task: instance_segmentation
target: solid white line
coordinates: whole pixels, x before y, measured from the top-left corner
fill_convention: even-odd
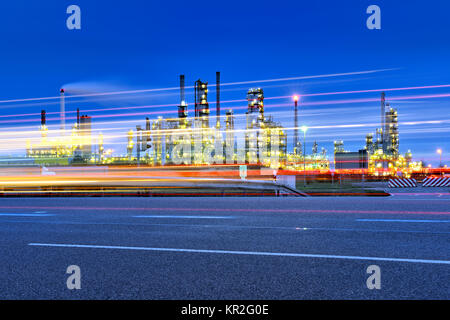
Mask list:
[[[401,198],[395,197],[397,198],[390,198],[386,200],[397,201],[450,201],[450,199],[439,199],[431,198],[413,199],[409,199]],[[390,194],[393,196],[397,196],[400,194]]]
[[[398,222],[415,223],[413,222],[420,223],[450,223],[450,220],[411,220],[393,219],[356,219],[356,221],[371,222]]]
[[[6,216],[23,217],[42,217],[55,216],[52,214],[30,214],[24,213],[26,214],[14,213],[0,213],[0,216]]]
[[[168,252],[177,252],[200,253],[228,254],[241,255],[268,256],[294,257],[315,258],[340,259],[355,260],[383,261],[394,262],[426,263],[427,264],[446,264],[450,265],[450,261],[444,260],[409,259],[401,258],[366,257],[360,256],[344,256],[336,255],[314,254],[287,253],[267,252],[243,251],[215,250],[191,249],[167,248],[141,247],[119,246],[90,245],[72,244],[60,244],[38,243],[29,243],[29,246],[55,247],[74,248],[112,249],[125,250],[151,251]]]
[[[162,215],[140,215],[136,216],[132,216],[135,218],[168,218],[187,219],[232,219],[235,217],[229,216],[193,216],[181,215],[177,216],[171,215],[172,216]]]

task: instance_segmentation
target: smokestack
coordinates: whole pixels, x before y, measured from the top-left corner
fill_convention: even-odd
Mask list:
[[[80,112],[78,107],[77,109],[77,128],[79,128],[80,124]]]
[[[216,118],[217,128],[220,128],[220,72],[216,72]]]
[[[181,119],[183,119],[187,117],[187,104],[185,100],[185,77],[184,75],[180,75],[180,104],[178,107],[178,117]]]
[[[381,130],[382,130],[381,134],[381,138],[382,148],[383,152],[385,152],[385,113],[385,92],[382,92],[381,95]]]
[[[46,112],[45,110],[41,110],[41,126],[45,126],[46,124]]]
[[[146,142],[150,142],[151,138],[150,140],[150,132],[151,128],[150,121],[148,117],[146,117]]]
[[[180,75],[180,94],[181,104],[179,105],[185,105],[185,77],[184,75]]]
[[[65,109],[64,92],[65,92],[64,89],[61,89],[60,92],[60,110],[61,126],[61,130],[64,131],[65,129]]]

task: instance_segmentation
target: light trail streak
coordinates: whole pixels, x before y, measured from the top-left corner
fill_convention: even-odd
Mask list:
[[[417,86],[413,87],[388,88],[384,89],[373,89],[350,91],[344,91],[320,93],[302,94],[302,97],[310,97],[321,96],[336,95],[349,94],[366,93],[388,91],[394,91],[417,90],[421,89],[444,88],[450,87],[450,84],[445,84],[443,85]],[[139,106],[117,107],[101,108],[91,109],[84,109],[83,112],[98,112],[122,110],[145,109],[157,108],[174,107],[178,106],[178,104],[160,104],[158,105],[147,105]],[[41,113],[28,113],[26,114],[0,115],[0,118],[5,117],[16,117],[39,116]],[[265,100],[292,99],[292,96],[276,96],[274,97],[265,97]],[[246,102],[248,99],[237,99],[233,100],[224,100],[220,103],[237,103]],[[349,103],[362,102],[369,102],[378,101],[378,99],[367,99],[353,100]],[[400,100],[420,99],[423,97],[421,96],[414,96],[410,98],[406,97],[396,97]],[[429,96],[423,96],[425,98],[431,98],[448,97],[450,94],[443,94],[445,95]],[[318,105],[314,103],[307,103],[303,102],[302,105]],[[59,114],[59,112],[47,112],[47,114]],[[76,111],[66,111],[66,113],[76,113]],[[289,106],[292,104],[286,104],[284,105],[277,105],[280,106]],[[342,103],[348,103],[345,99]],[[172,111],[172,113],[176,113],[178,111]],[[211,101],[211,103],[216,103],[215,101]],[[331,104],[334,102],[326,102]],[[68,118],[72,120],[76,118]]]
[[[342,214],[340,213],[349,214],[392,214],[397,215],[401,214],[410,215],[450,215],[450,211],[416,211],[404,210],[406,211],[398,210],[350,210],[304,209],[251,209],[241,208],[237,209],[229,208],[217,208],[213,207],[209,208],[201,208],[187,207],[183,208],[169,207],[101,207],[79,206],[66,206],[62,207],[56,206],[0,206],[1,209],[31,209],[54,210],[59,210],[63,209],[68,210],[82,210],[86,211],[91,210],[99,210],[106,211],[110,210],[115,211],[160,211],[164,212],[173,211],[180,212],[178,211],[189,212],[237,212],[260,213],[312,213],[335,214],[333,213]]]
[[[221,86],[227,86],[244,84],[261,83],[284,81],[300,80],[305,79],[310,79],[323,78],[356,75],[368,74],[388,71],[397,70],[399,69],[390,68],[392,69],[379,69],[373,70],[342,73],[329,74],[315,75],[303,76],[286,78],[282,78],[263,80],[258,80],[238,82],[222,83],[221,82]],[[173,87],[153,89],[130,90],[124,91],[106,92],[102,93],[88,94],[80,94],[68,96],[66,98],[101,96],[107,95],[130,94],[139,93],[154,92],[175,90],[179,90],[179,86]],[[23,99],[1,100],[0,99],[0,103],[25,102],[23,101],[40,101],[45,100],[60,99],[60,96],[52,96],[50,97],[29,98]],[[194,86],[187,86],[186,89],[190,89],[194,88]]]
[[[33,143],[37,143],[41,140],[39,131],[12,131],[8,132],[0,132],[0,150],[4,151],[11,150],[19,150],[24,148],[24,145],[18,145],[21,143],[23,144],[27,142]],[[318,126],[310,125],[310,129],[340,129],[371,128],[376,127],[378,123],[369,123],[330,125],[324,125]],[[400,126],[414,126],[429,125],[446,124],[450,123],[450,119],[444,119],[442,120],[408,121],[400,122]],[[117,139],[125,139],[128,133],[124,131],[123,133],[107,134],[103,134],[104,141],[108,141],[108,145],[122,145],[126,142],[117,142],[111,141]],[[407,130],[402,130],[403,134],[410,134],[419,132],[426,133],[437,133],[448,132],[449,128],[430,128]],[[175,132],[182,133],[190,133],[189,130],[180,131],[169,129],[163,129],[158,133],[153,133],[154,137],[161,136]],[[105,128],[92,130],[93,133],[99,134],[108,131],[112,131],[123,130],[123,128],[116,127],[110,128]],[[361,133],[352,131],[348,133],[339,133],[343,136],[357,136]],[[236,129],[232,131],[235,134],[244,133],[246,129]],[[316,133],[316,137],[328,137],[329,133],[322,133]],[[296,127],[285,127],[285,131],[293,131]],[[11,137],[14,137],[15,144],[11,145],[10,141]],[[34,138],[26,138],[31,135],[36,137]],[[52,139],[51,134],[47,138]],[[126,123],[133,123],[131,120]]]
[[[311,102],[304,102],[300,105],[305,106],[336,105],[343,104],[357,103],[378,102],[380,98],[375,98],[350,99],[342,100],[334,100]],[[176,114],[178,110],[171,110],[169,111],[161,111],[147,112],[131,113],[109,114],[93,116],[91,118],[104,118],[127,117],[131,117],[168,114]],[[399,101],[408,100],[427,99],[446,98],[450,97],[450,93],[446,93],[442,94],[422,95],[413,96],[395,97],[389,97],[389,101]],[[1,120],[0,123],[13,123],[36,122],[36,119],[22,119],[20,120],[14,119],[8,120]],[[273,104],[268,107],[272,108],[291,107],[293,103],[282,103],[278,104]],[[236,107],[237,106],[229,108],[233,110],[246,110],[249,106],[242,106]],[[59,121],[59,118],[49,118],[48,121]],[[70,120],[75,120],[77,117],[66,117]],[[152,106],[141,106],[149,109]],[[134,107],[124,107],[120,109],[125,108],[136,108]],[[53,113],[57,115],[57,112]]]
[[[318,75],[303,76],[295,77],[282,78],[262,80],[235,82],[220,84],[225,86],[232,85],[252,84],[259,83],[277,82],[282,81],[288,81],[308,79],[324,78],[335,77],[355,75],[369,74],[389,71],[398,70],[398,68],[392,68],[388,69],[380,69],[364,71],[341,73],[328,74]]]
[[[446,260],[413,259],[405,258],[377,257],[351,256],[331,255],[325,254],[293,253],[271,252],[245,251],[199,249],[175,248],[136,247],[128,246],[93,245],[79,244],[38,243],[28,243],[29,246],[48,247],[64,248],[93,249],[124,250],[140,251],[161,252],[191,253],[208,254],[218,254],[241,255],[279,257],[304,258],[329,259],[357,260],[370,261],[402,262],[410,263],[431,264],[437,264],[450,265],[450,261]]]
[[[375,89],[358,90],[348,91],[344,91],[332,92],[320,93],[302,94],[302,97],[309,96],[315,96],[332,95],[353,94],[365,93],[380,92],[403,91],[412,90],[431,89],[442,88],[446,88],[450,87],[450,84],[446,84],[442,85],[434,85],[424,86],[402,87],[395,88]],[[286,98],[290,98],[287,95]]]

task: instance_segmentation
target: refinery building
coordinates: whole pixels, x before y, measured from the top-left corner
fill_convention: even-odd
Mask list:
[[[228,109],[222,114],[220,102],[220,73],[217,71],[215,87],[215,119],[210,116],[210,104],[208,100],[208,82],[198,79],[194,84],[194,115],[190,117],[185,92],[185,76],[179,75],[180,99],[176,117],[164,118],[160,116],[155,119],[146,118],[144,127],[137,125],[125,134],[126,154],[119,156],[104,151],[102,134],[93,137],[91,116],[81,114],[77,108],[77,119],[69,131],[65,128],[65,105],[64,88],[60,92],[60,116],[61,122],[60,133],[57,137],[49,138],[45,110],[41,112],[40,140],[36,143],[27,143],[26,156],[41,165],[101,164],[132,164],[152,166],[177,165],[208,166],[214,164],[247,164],[276,169],[283,169],[297,171],[314,171],[318,173],[326,173],[330,171],[330,164],[324,148],[319,153],[317,142],[312,143],[312,152],[308,153],[298,138],[299,122],[297,109],[298,97],[295,98],[293,138],[293,147],[288,149],[287,130],[270,115],[265,115],[264,104],[264,92],[262,88],[250,88],[247,92],[247,108],[244,128],[235,128],[235,115],[232,109]],[[381,93],[381,124],[374,134],[367,134],[364,148],[355,152],[346,151],[342,140],[334,140],[334,167],[336,171],[364,172],[376,176],[385,176],[396,175],[399,171],[409,176],[413,171],[421,168],[421,163],[413,163],[410,151],[404,155],[399,154],[398,120],[397,110],[386,103],[385,93]]]

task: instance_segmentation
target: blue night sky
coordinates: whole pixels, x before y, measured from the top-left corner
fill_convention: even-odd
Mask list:
[[[352,0],[342,1],[233,1],[82,1],[1,1],[0,8],[0,35],[2,42],[0,53],[0,132],[15,127],[38,128],[40,109],[47,109],[50,124],[58,124],[58,99],[19,101],[10,100],[57,96],[60,88],[65,86],[68,94],[92,94],[104,92],[178,87],[178,74],[185,74],[188,87],[199,78],[215,83],[215,71],[221,71],[223,83],[241,82],[384,69],[390,70],[354,75],[230,85],[223,86],[222,100],[243,100],[249,87],[261,86],[265,91],[266,101],[266,112],[286,127],[293,127],[292,100],[285,96],[303,95],[300,124],[308,125],[308,150],[314,139],[332,155],[332,140],[343,139],[347,150],[355,150],[364,146],[365,133],[374,132],[379,122],[379,101],[379,92],[318,96],[307,96],[315,93],[444,85],[450,84],[449,1],[379,1]],[[411,150],[415,159],[437,164],[436,148],[444,149],[444,159],[449,163],[450,140],[450,87],[415,90],[387,91],[387,100],[395,98],[390,104],[399,111],[400,152]],[[94,127],[105,133],[105,121],[130,120],[126,125],[117,123],[121,135],[137,124],[143,124],[146,111],[152,120],[162,111],[166,117],[174,115],[175,107],[153,107],[157,105],[177,104],[179,100],[178,89],[130,94],[67,99],[68,119],[73,122],[73,111],[79,107],[93,117]],[[67,30],[66,25],[66,8],[73,3],[81,7],[81,30]],[[367,30],[366,25],[366,8],[373,3],[381,7],[381,30]],[[234,108],[238,116],[244,114],[246,101],[222,102],[222,109]],[[193,112],[193,93],[188,89],[187,98],[191,116]],[[209,99],[213,117],[215,92],[212,85]],[[114,148],[121,151],[126,141],[122,136],[123,146],[114,146],[114,139],[109,140]],[[336,125],[361,125],[352,127],[336,128]],[[124,107],[153,106],[130,109]]]

